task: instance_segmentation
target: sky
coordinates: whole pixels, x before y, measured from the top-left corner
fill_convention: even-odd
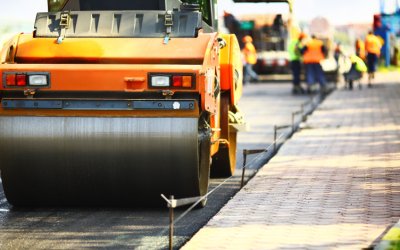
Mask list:
[[[35,21],[36,13],[39,12],[47,12],[47,0],[0,0],[0,19],[5,20],[3,19],[24,20],[30,20]]]
[[[294,13],[296,18],[300,20],[310,20],[318,16],[322,16],[328,18],[332,24],[372,23],[373,15],[380,12],[379,0],[294,0]],[[47,0],[0,0],[0,20],[24,20],[34,22],[37,12],[47,12]],[[273,13],[283,13],[288,12],[287,4],[282,4],[272,3],[268,4],[264,3],[257,4],[241,3],[235,3],[231,0],[218,0],[219,10],[220,15],[225,10],[234,14],[239,14],[264,13],[268,12]],[[387,8],[391,8],[389,3],[394,3],[399,0],[387,0]]]

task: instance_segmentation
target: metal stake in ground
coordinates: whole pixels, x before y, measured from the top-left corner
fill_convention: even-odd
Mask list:
[[[292,114],[292,131],[293,135],[295,131],[295,116],[303,113],[303,111],[293,111]]]
[[[279,127],[275,125],[274,128],[274,155],[276,155],[277,151],[277,131],[281,129],[285,129],[291,127],[292,125],[281,126]]]
[[[276,155],[277,147],[276,143],[277,137],[277,127],[275,124],[274,129],[274,155]]]
[[[267,152],[269,151],[265,149],[262,150],[243,150],[243,155],[244,159],[243,166],[242,175],[241,188],[243,188],[244,184],[245,173],[246,165],[247,155],[256,154]]]
[[[294,110],[292,113],[292,135],[294,133],[295,129],[295,117],[296,113]]]
[[[172,250],[173,248],[173,225],[174,219],[173,221],[174,212],[174,208],[186,205],[193,204],[200,201],[200,200],[204,198],[205,197],[197,197],[187,198],[175,200],[173,195],[170,196],[170,200],[168,200],[162,193],[161,196],[167,203],[170,210],[170,225],[169,244],[169,249]]]
[[[172,250],[173,250],[173,223],[174,209],[172,205],[170,207],[170,230],[169,239],[170,237],[169,244],[169,249]],[[174,196],[172,194],[170,197],[171,202],[172,201],[174,200]]]

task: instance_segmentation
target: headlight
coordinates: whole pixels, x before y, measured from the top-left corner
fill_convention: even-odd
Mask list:
[[[45,75],[30,75],[29,78],[29,85],[39,85],[44,86],[42,85],[47,85],[47,76]]]
[[[166,87],[170,86],[170,76],[152,76],[151,78],[151,82],[152,86],[157,87]]]

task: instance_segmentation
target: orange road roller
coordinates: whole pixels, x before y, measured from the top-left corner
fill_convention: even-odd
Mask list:
[[[17,206],[135,206],[164,204],[159,194],[173,195],[177,198],[201,196],[207,194],[210,175],[225,177],[231,176],[235,170],[237,132],[249,129],[236,105],[241,96],[243,75],[240,49],[235,35],[219,35],[217,31],[216,0],[101,0],[48,0],[48,12],[37,14],[33,34],[17,34],[7,42],[0,53],[1,93],[0,124],[0,162],[2,182],[6,198],[10,204]]]

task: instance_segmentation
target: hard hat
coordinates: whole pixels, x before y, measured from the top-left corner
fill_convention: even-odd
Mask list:
[[[248,36],[246,36],[242,38],[242,42],[245,43],[252,43],[253,41],[252,37]]]
[[[302,31],[299,35],[299,39],[302,39],[306,37],[307,35],[303,32]]]

